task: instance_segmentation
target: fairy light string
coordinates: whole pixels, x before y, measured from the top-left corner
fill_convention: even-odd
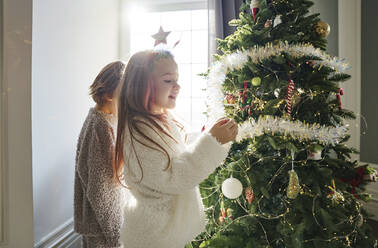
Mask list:
[[[258,199],[255,199],[258,211],[253,213],[249,212],[247,200],[243,197],[241,202],[240,198],[230,201],[235,203],[246,213],[234,219],[232,219],[227,222],[218,224],[216,213],[216,208],[220,206],[221,201],[223,201],[223,197],[219,186],[205,188],[201,187],[201,189],[214,190],[211,194],[219,193],[221,196],[217,201],[217,203],[206,211],[212,211],[211,215],[214,223],[216,224],[218,228],[216,232],[211,234],[206,231],[206,238],[195,240],[198,241],[202,241],[210,238],[217,233],[225,231],[232,224],[246,217],[256,218],[265,236],[268,245],[270,244],[268,235],[262,223],[257,219],[272,220],[276,220],[281,219],[283,223],[292,226],[285,217],[290,211],[289,204],[286,200],[282,200],[286,208],[281,214],[275,215],[270,214],[263,211],[261,206],[261,202],[265,196],[261,194]],[[294,163],[306,163],[307,159],[302,161],[298,161],[294,160],[295,155],[294,151],[291,151],[291,156],[290,163],[284,161],[274,174],[269,182],[270,185],[273,184],[278,175],[282,173],[284,168],[288,166],[290,169],[294,169]],[[304,184],[304,188],[301,193],[313,198],[312,210],[312,214],[315,222],[322,230],[327,231],[328,229],[324,226],[322,226],[316,216],[316,201],[320,196],[317,194],[310,194],[311,190]],[[336,239],[349,240],[357,231],[357,223],[355,224],[353,230],[344,235],[338,235],[334,237],[326,239],[308,239],[304,240],[304,243],[312,242],[316,240],[326,242],[331,242]],[[243,160],[243,162],[239,164],[238,171],[227,168],[231,173],[236,173],[243,174],[243,176],[250,185],[251,182],[247,171],[249,166],[245,166],[245,161]],[[336,224],[338,225],[344,222],[350,221],[350,217],[345,219]],[[279,160],[280,156],[270,156],[269,159],[275,159]],[[356,211],[359,212],[360,207],[360,203],[357,202]],[[335,189],[336,187],[332,181],[332,186],[329,186],[330,189]],[[252,163],[248,161],[252,166],[257,164],[259,161]],[[356,223],[357,221],[358,216],[352,219]],[[350,198],[353,195],[347,193]],[[282,191],[283,187],[279,190]]]
[[[268,44],[263,47],[257,47],[244,51],[240,51],[224,56],[221,60],[214,63],[209,70],[207,84],[207,102],[208,108],[207,112],[211,122],[225,116],[224,97],[222,86],[230,72],[234,70],[241,70],[248,62],[258,65],[271,72],[279,82],[277,72],[265,66],[262,62],[273,57],[288,54],[293,57],[308,57],[317,58],[310,61],[308,65],[319,70],[323,67],[330,68],[335,71],[328,76],[332,77],[345,72],[349,67],[343,60],[329,55],[320,49],[314,47],[310,44],[300,44],[292,45],[287,42],[281,42],[276,45]],[[347,135],[347,126],[341,125],[333,127],[310,124],[282,117],[266,115],[259,117],[257,121],[251,119],[239,124],[239,133],[237,137],[237,142],[247,139],[253,139],[264,134],[283,136],[286,139],[292,139],[301,142],[315,141],[325,146],[334,146]],[[260,220],[278,220],[294,229],[286,216],[290,211],[290,200],[282,199],[283,211],[275,215],[264,211],[261,204],[265,196],[261,193],[253,202],[257,207],[255,212],[251,213],[247,200],[244,195],[236,200],[230,200],[231,204],[238,206],[246,213],[224,223],[217,223],[216,209],[224,199],[219,184],[217,187],[201,188],[208,191],[214,190],[210,195],[217,193],[221,196],[213,207],[207,210],[212,212],[213,223],[218,227],[215,233],[205,233],[208,239],[217,233],[224,231],[232,224],[248,217],[256,218],[266,239],[267,245],[270,245],[269,236]],[[280,156],[272,156],[271,158],[282,164],[274,173],[268,184],[269,190],[280,175],[289,170],[294,170],[294,164],[303,165],[307,163],[307,159],[296,161],[294,157],[294,151],[291,151],[291,160],[282,160]],[[314,193],[305,185],[301,185],[300,194],[312,198],[312,215],[315,223],[323,230],[329,230],[318,220],[316,208],[317,200],[325,197]],[[239,171],[234,170],[230,167],[225,168],[228,172],[240,174],[246,181],[249,186],[253,185],[248,175],[249,168],[259,163],[260,159],[254,162],[247,160],[250,166],[245,166],[244,160],[237,164]],[[319,239],[308,239],[303,241],[307,243],[316,240],[330,242],[336,239],[350,240],[357,231],[357,223],[353,230],[344,235],[337,235],[331,238]],[[248,86],[244,80],[244,87],[240,89],[239,96],[243,105],[247,99]],[[252,100],[250,104],[243,106],[241,110],[251,111],[252,106],[263,106],[265,102],[259,103]],[[351,219],[346,218],[337,224],[349,221],[357,222],[358,216]],[[309,99],[315,95],[310,89],[305,95]],[[290,99],[288,110],[290,115],[293,106]],[[279,191],[284,193],[286,185],[282,185]],[[291,99],[294,88],[294,84],[289,93]],[[290,74],[288,83],[294,83]],[[229,106],[235,105],[236,112],[238,105],[229,102]],[[341,91],[335,96],[340,100]],[[248,151],[244,156],[248,159]],[[359,206],[355,207],[359,210]]]
[[[257,47],[244,51],[238,51],[225,56],[222,60],[215,62],[211,67],[208,74],[207,87],[207,102],[208,108],[207,112],[211,120],[216,120],[224,116],[224,108],[223,103],[224,97],[223,92],[221,87],[226,79],[226,74],[231,71],[235,70],[239,70],[248,62],[255,64],[260,64],[263,60],[271,58],[275,56],[279,56],[286,53],[294,57],[303,57],[308,56],[319,58],[319,60],[313,60],[311,64],[321,70],[321,67],[326,66],[333,69],[335,75],[344,72],[351,67],[342,60],[336,57],[332,57],[320,49],[314,47],[310,44],[300,44],[292,45],[287,42],[280,42],[276,45],[268,43],[267,46]]]

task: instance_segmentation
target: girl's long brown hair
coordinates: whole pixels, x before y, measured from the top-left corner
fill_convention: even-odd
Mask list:
[[[141,125],[145,125],[147,128],[151,128],[157,135],[161,137],[161,133],[175,140],[174,138],[159,125],[157,121],[161,122],[169,131],[166,115],[162,114],[157,115],[150,112],[150,105],[155,96],[152,77],[153,66],[159,59],[166,58],[173,58],[173,56],[169,51],[163,50],[154,51],[150,50],[135,53],[130,59],[127,65],[123,79],[118,90],[118,105],[117,109],[118,115],[117,135],[115,149],[115,162],[113,165],[114,178],[122,185],[121,178],[123,178],[123,165],[128,166],[125,162],[123,153],[123,149],[125,130],[127,127],[130,137],[132,149],[135,153],[134,144],[134,140],[152,149],[158,150],[158,149],[136,138],[135,134],[137,133],[145,140],[157,146],[168,158],[167,170],[170,166],[170,158],[168,152],[159,144],[150,137],[146,136],[140,129]],[[140,181],[143,179],[143,170],[137,153],[135,154],[142,173]],[[154,127],[158,130],[157,132]]]

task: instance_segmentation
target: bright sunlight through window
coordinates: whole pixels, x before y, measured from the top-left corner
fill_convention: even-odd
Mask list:
[[[130,28],[130,54],[146,49],[152,49],[155,40],[150,36],[158,32],[160,25],[166,31],[171,31],[167,38],[168,47],[173,47],[174,43],[181,41],[173,50],[174,55],[179,68],[179,83],[181,87],[180,95],[177,101],[175,112],[188,126],[189,130],[195,132],[200,131],[206,121],[206,117],[203,113],[206,111],[204,86],[206,85],[205,79],[197,74],[206,72],[208,65],[208,17],[207,9],[193,9],[147,12],[140,8],[133,8],[130,12],[129,18]]]

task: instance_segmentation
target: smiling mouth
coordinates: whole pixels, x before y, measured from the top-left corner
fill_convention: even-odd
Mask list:
[[[176,96],[169,96],[170,99],[176,100]]]

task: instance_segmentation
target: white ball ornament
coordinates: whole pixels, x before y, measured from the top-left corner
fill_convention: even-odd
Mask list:
[[[235,199],[239,197],[242,193],[243,189],[243,187],[241,183],[238,179],[232,177],[227,179],[222,183],[222,192],[224,195],[225,196],[230,199]]]

